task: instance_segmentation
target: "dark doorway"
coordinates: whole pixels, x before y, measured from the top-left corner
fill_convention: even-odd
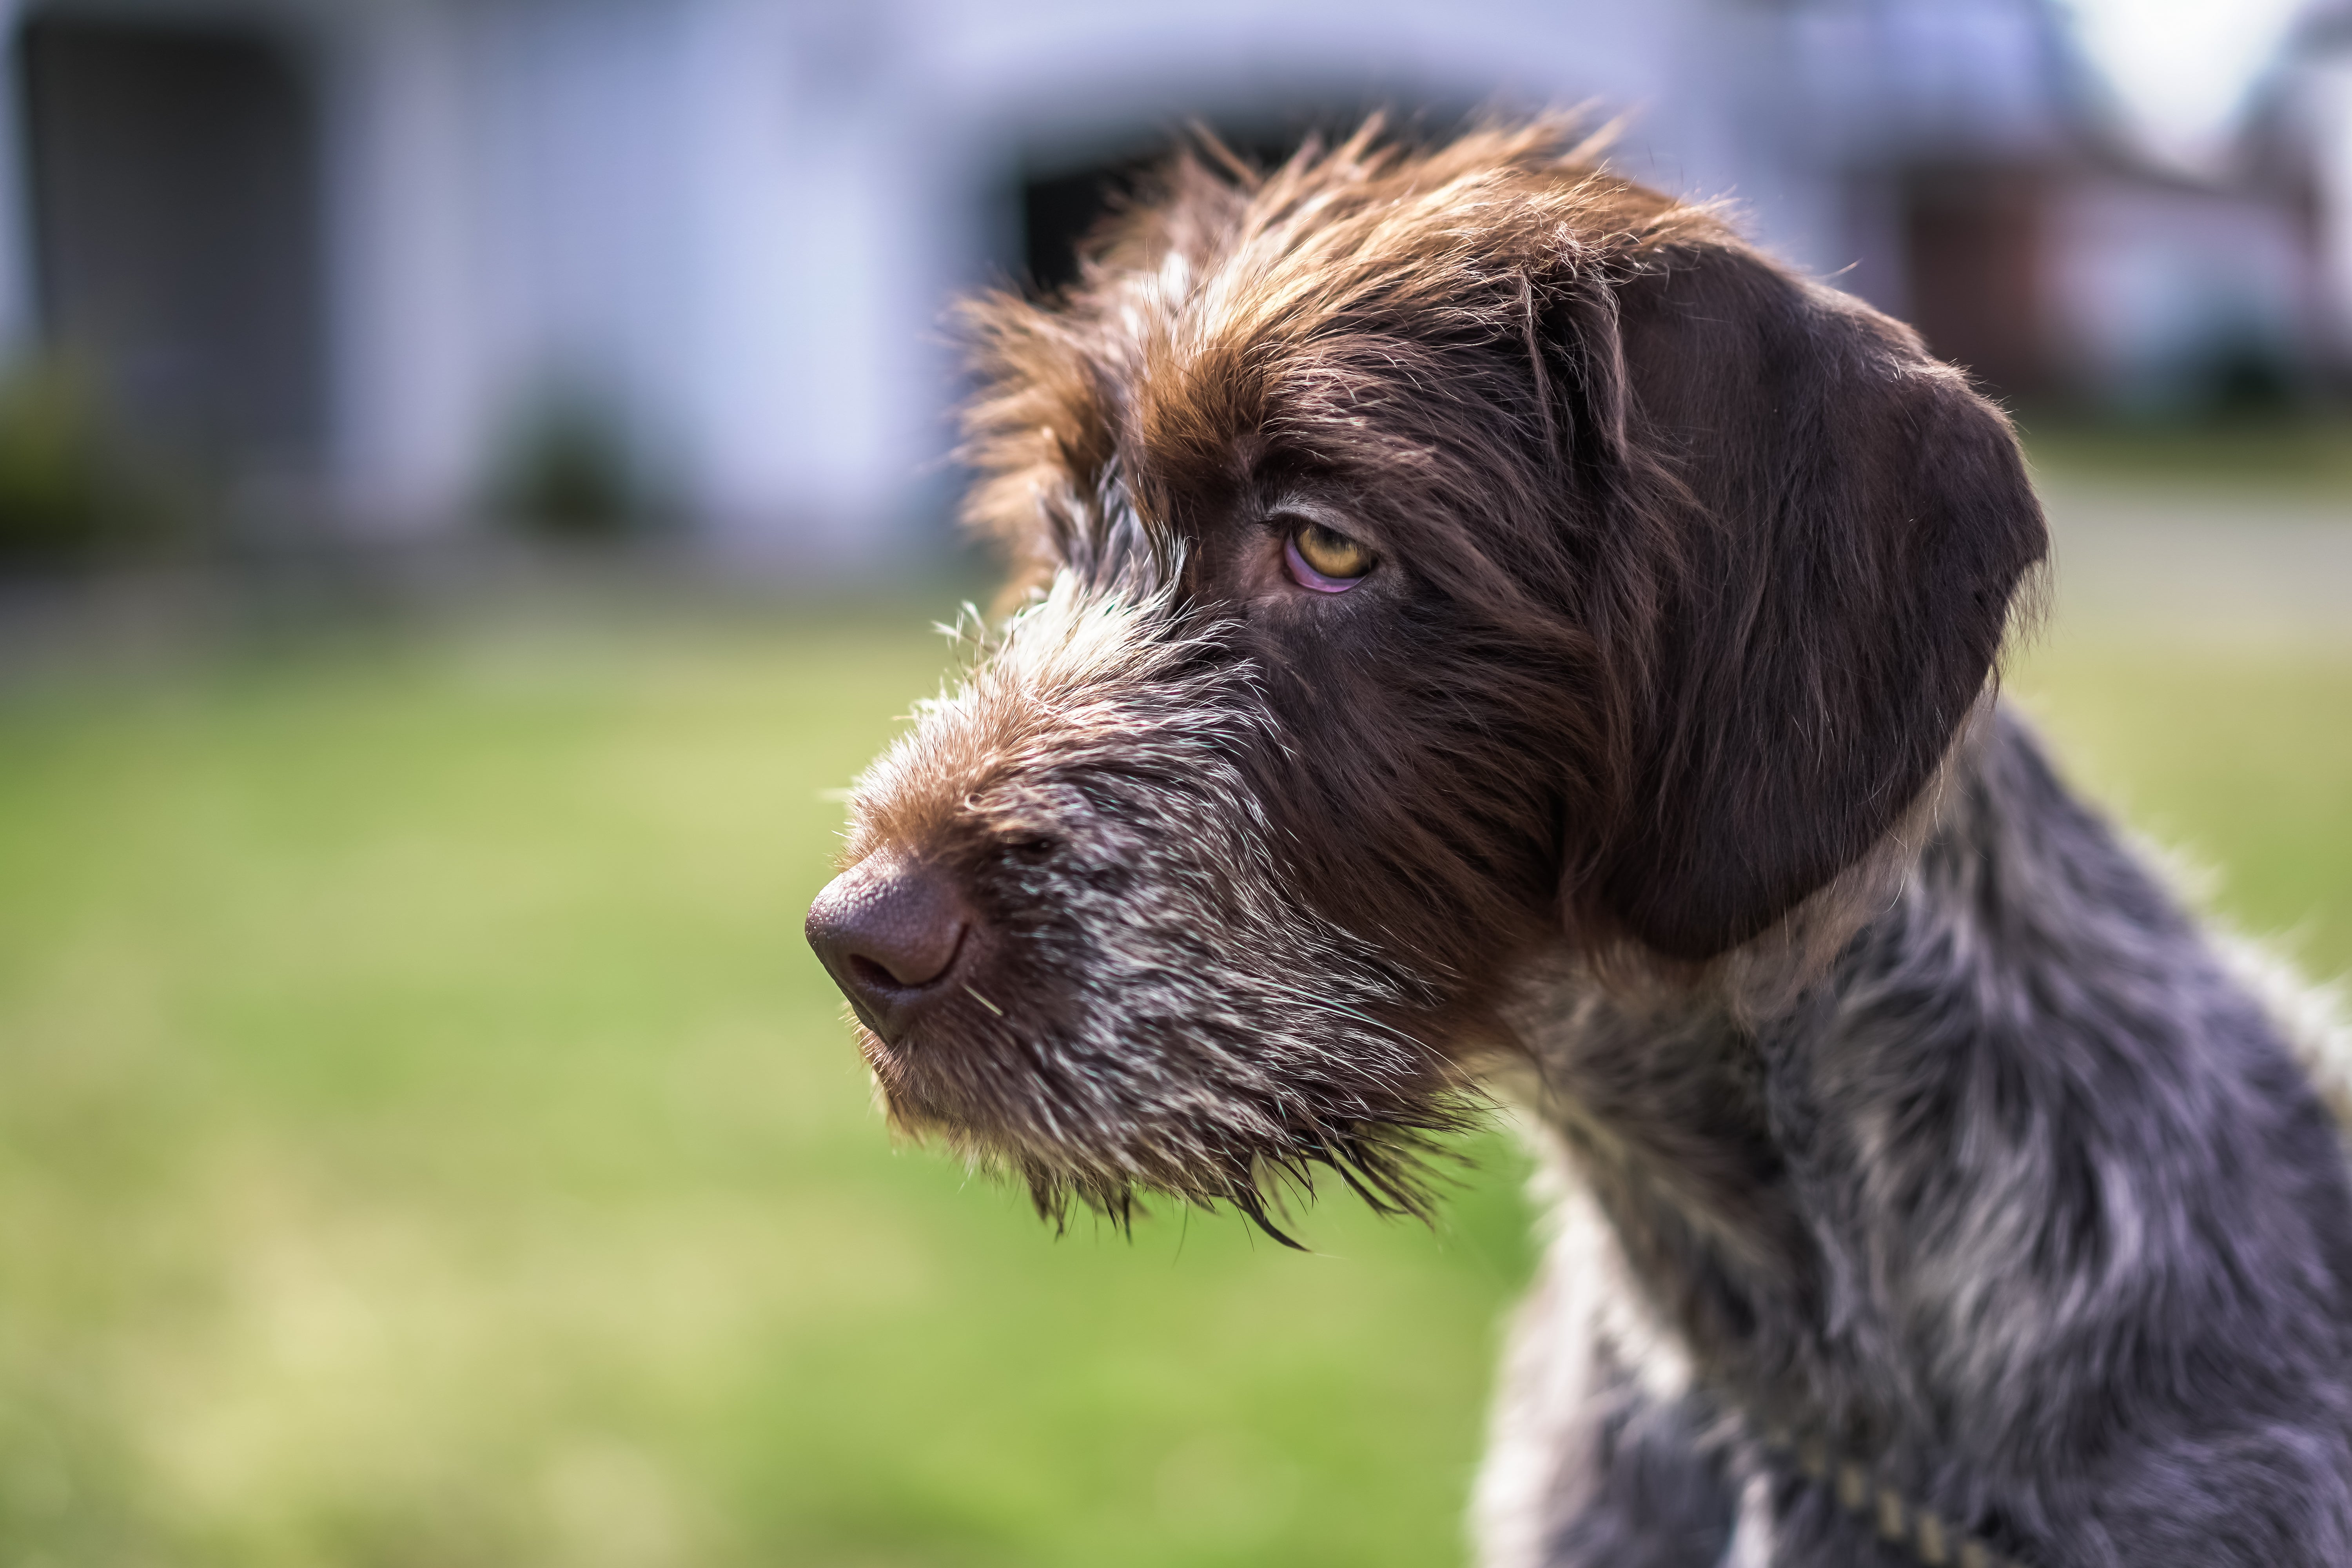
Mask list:
[[[36,16],[19,31],[16,61],[26,121],[37,285],[44,328],[51,344],[90,368],[112,415],[144,443],[232,479],[308,468],[316,459],[322,428],[321,237],[318,112],[299,63],[272,38],[246,29]]]
[[[1149,174],[1182,140],[1181,131],[1171,130],[1108,134],[1094,142],[1034,150],[1024,157],[1019,172],[1020,255],[1006,258],[1009,270],[1037,292],[1058,289],[1076,279],[1079,247],[1108,212],[1135,195]],[[1226,147],[1259,168],[1273,168],[1293,154],[1311,133],[1327,144],[1351,132],[1379,103],[1369,101],[1339,107],[1220,117],[1205,123]],[[1433,110],[1396,120],[1398,137],[1410,142],[1439,140],[1464,124],[1464,112]]]
[[[1914,169],[1904,181],[1903,234],[1911,317],[1934,353],[1968,369],[1988,390],[2011,396],[2033,396],[2053,391],[2052,369],[2044,341],[2042,247],[2048,183],[2038,169],[2019,166],[1957,166]]]

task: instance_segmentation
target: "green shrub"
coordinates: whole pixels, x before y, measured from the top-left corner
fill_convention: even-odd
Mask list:
[[[653,511],[621,417],[606,400],[581,389],[566,387],[545,392],[531,400],[513,426],[495,467],[488,504],[499,521],[541,537],[574,542],[611,542],[645,531]]]
[[[138,479],[136,463],[109,426],[90,379],[68,361],[47,355],[24,358],[0,375],[0,567],[75,563],[152,544],[166,531],[163,511]]]

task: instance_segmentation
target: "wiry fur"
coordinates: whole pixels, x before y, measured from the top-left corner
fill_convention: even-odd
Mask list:
[[[986,385],[971,415],[972,519],[1014,562],[1013,613],[969,674],[860,784],[850,858],[907,858],[950,879],[972,914],[954,986],[869,1056],[896,1121],[1019,1173],[1052,1215],[1074,1198],[1123,1217],[1139,1189],[1236,1206],[1265,1224],[1268,1192],[1328,1167],[1385,1207],[1419,1204],[1412,1157],[1484,1082],[1525,1104],[1547,1150],[1558,1233],[1513,1349],[1477,1512],[1490,1564],[1864,1564],[1900,1561],[1784,1445],[1859,1459],[1890,1500],[2032,1564],[2315,1564],[2352,1561],[2352,1203],[2332,1124],[2269,1013],[2105,824],[2070,797],[1990,685],[1998,642],[2045,537],[2006,423],[1903,328],[1748,251],[1717,217],[1613,178],[1539,122],[1493,127],[1415,154],[1363,134],[1265,175],[1180,158],[1159,193],[1107,230],[1067,295],[974,307]],[[1283,574],[1281,540],[1300,515],[1335,521],[1381,563],[1345,595],[1307,595]]]
[[[1899,898],[1793,1005],[1749,1025],[1705,994],[1628,1010],[1567,973],[1530,992],[1523,1092],[1538,1108],[1552,1163],[1578,1173],[1583,1227],[1562,1237],[1521,1327],[1481,1505],[1494,1563],[1873,1563],[1872,1526],[1775,1471],[1756,1440],[1778,1429],[1872,1461],[1879,1482],[2038,1564],[2334,1563],[2352,1561],[2352,1321],[2345,1310],[2352,1252],[2338,1134],[2269,1016],[2107,826],[2064,794],[2029,732],[2006,714],[1960,762],[1961,782]],[[1664,1341],[1687,1373],[1662,1385],[1630,1386]],[[1590,1279],[1635,1279],[1600,1303],[1567,1299]],[[1710,1521],[1703,1540],[1668,1550],[1664,1527]],[[1741,1489],[1757,1482],[1778,1493],[1772,1509],[1741,1513]]]
[[[915,843],[954,871],[982,915],[994,959],[986,986],[950,1001],[952,1047],[892,1052],[869,1035],[867,1050],[895,1121],[911,1132],[935,1132],[981,1163],[1003,1162],[1026,1180],[1042,1212],[1058,1219],[1071,1195],[1124,1220],[1137,1186],[1239,1207],[1279,1237],[1265,1209],[1265,1183],[1282,1176],[1311,1188],[1313,1166],[1331,1167],[1378,1206],[1417,1210],[1423,1194],[1410,1161],[1426,1135],[1460,1125],[1447,1069],[1397,1022],[1428,1007],[1433,984],[1341,926],[1281,898],[1272,822],[1234,759],[1276,739],[1250,664],[1226,656],[1224,626],[1179,611],[1171,594],[1117,579],[1095,592],[1066,574],[1051,593],[1018,615],[961,690],[926,706],[921,725],[860,782],[853,860],[882,843]]]

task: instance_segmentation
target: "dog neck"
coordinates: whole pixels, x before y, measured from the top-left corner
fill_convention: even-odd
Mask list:
[[[1965,1292],[1964,1259],[1948,1259],[1933,1279],[1889,1279],[1904,1243],[1876,1231],[1901,1205],[1870,1183],[1940,1165],[1969,1179],[1947,1142],[1974,1135],[1948,1119],[1917,1129],[1904,1122],[1922,1100],[2015,1068],[2021,1030],[2014,1015],[2102,941],[2138,964],[2151,941],[2201,956],[2196,935],[2097,819],[2065,794],[2024,724],[2004,711],[1989,715],[1955,751],[1937,795],[1870,865],[1801,915],[1802,930],[1771,933],[1697,984],[1621,984],[1565,955],[1532,971],[1516,1019],[1525,1058],[1498,1077],[1529,1113],[1549,1158],[1600,1214],[1633,1292],[1700,1381],[1757,1422],[1863,1445],[1890,1441],[1906,1424],[1896,1406],[1916,1397],[1931,1404],[1997,1372],[2003,1336],[1980,1332],[1971,1363],[1908,1367],[1890,1349],[1915,1330],[1923,1293]],[[2134,910],[2130,921],[2106,919],[2121,878]],[[1822,959],[1822,932],[1837,933],[1836,951]],[[1888,1378],[1908,1387],[1890,1403]],[[1957,1300],[1923,1310],[1962,1311]]]

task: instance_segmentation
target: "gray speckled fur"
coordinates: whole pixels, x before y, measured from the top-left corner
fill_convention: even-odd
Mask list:
[[[2271,1016],[2109,825],[2070,797],[2018,719],[1999,710],[1958,752],[1934,826],[1886,911],[1865,924],[1821,980],[1752,1018],[1724,1001],[1615,999],[1573,969],[1532,984],[1521,1022],[1533,1055],[1518,1087],[1544,1147],[1557,1235],[1514,1337],[1476,1513],[1488,1568],[1913,1563],[1759,1444],[1776,1426],[1874,1464],[1911,1499],[2027,1564],[2128,1568],[2352,1563],[2352,1208],[2337,1131]]]

